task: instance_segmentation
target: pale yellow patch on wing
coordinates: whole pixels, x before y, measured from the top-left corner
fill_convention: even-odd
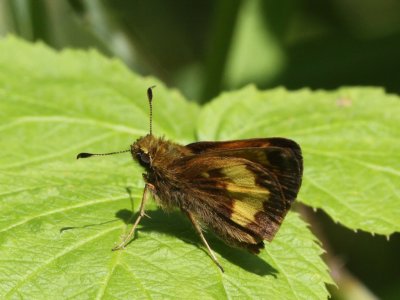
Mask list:
[[[231,218],[234,222],[244,227],[255,221],[255,215],[260,211],[264,211],[263,205],[264,201],[268,201],[269,194],[270,194],[269,190],[256,184],[255,174],[251,171],[247,169],[242,165],[234,165],[222,169],[223,175],[229,178],[229,182],[225,182],[225,188],[234,200],[233,203]]]
[[[248,170],[242,165],[235,165],[237,166],[233,166],[225,167],[221,169],[224,176],[228,177],[232,182],[241,186],[254,186],[255,184],[255,177],[254,173],[249,170]]]
[[[258,202],[259,200],[257,199],[268,199],[268,197],[270,193],[268,189],[253,184],[249,186],[246,186],[234,183],[226,183],[226,189],[231,195],[240,194],[246,194],[250,197],[252,197],[248,200],[251,200],[251,198],[256,198]],[[247,198],[246,200],[243,201],[247,201]]]
[[[263,210],[263,202],[259,199],[255,199],[250,198],[243,200],[233,200],[233,210],[231,216],[232,221],[244,227],[255,221],[255,217],[256,213]]]
[[[206,172],[202,172],[200,175],[202,176],[200,177],[206,178],[210,178],[210,174]]]

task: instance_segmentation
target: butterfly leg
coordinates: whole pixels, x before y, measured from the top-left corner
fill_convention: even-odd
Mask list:
[[[214,262],[220,269],[223,273],[224,271],[224,270],[222,266],[219,263],[213,251],[209,245],[203,234],[202,230],[198,222],[194,216],[189,211],[185,211],[188,216],[195,229],[199,235],[203,243],[206,247],[208,251],[210,256]]]
[[[133,226],[128,235],[126,235],[121,243],[112,249],[114,251],[122,249],[129,243],[132,238],[139,223],[142,218],[142,217],[146,215],[145,212],[144,207],[145,209],[145,204],[147,201],[149,194],[147,193],[151,190],[154,190],[155,188],[152,184],[148,183],[146,183],[143,194],[140,206],[139,215],[136,220]]]

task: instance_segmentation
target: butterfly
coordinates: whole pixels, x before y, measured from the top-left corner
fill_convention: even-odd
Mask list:
[[[150,111],[150,133],[138,139],[127,150],[100,154],[80,153],[76,158],[85,158],[93,156],[109,155],[131,151],[132,158],[142,166],[146,172],[143,176],[145,185],[138,215],[129,233],[113,250],[123,249],[131,240],[138,225],[145,214],[145,205],[151,196],[161,208],[168,211],[178,209],[188,217],[215,264],[224,271],[203,233],[204,229],[209,229],[228,245],[248,250],[257,255],[264,246],[264,240],[272,241],[297,195],[302,182],[303,164],[301,149],[297,143],[289,139],[277,137],[224,141],[209,141],[197,142],[186,145],[181,145],[152,134],[152,112],[153,86],[147,89]]]

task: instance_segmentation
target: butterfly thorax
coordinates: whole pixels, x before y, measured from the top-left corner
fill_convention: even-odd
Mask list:
[[[131,153],[134,160],[138,161],[141,166],[147,171],[144,175],[146,182],[151,184],[156,188],[153,191],[157,201],[163,208],[168,210],[174,207],[181,207],[181,196],[180,198],[182,184],[178,180],[175,173],[176,169],[174,166],[178,160],[183,157],[191,154],[190,150],[180,145],[167,140],[150,135],[143,136],[131,145]]]

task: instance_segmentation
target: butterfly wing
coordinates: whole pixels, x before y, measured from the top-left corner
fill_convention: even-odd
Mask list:
[[[284,202],[289,206],[294,201],[296,197],[302,182],[303,164],[302,156],[300,146],[295,142],[291,140],[283,138],[266,138],[264,139],[255,139],[239,140],[220,142],[203,142],[193,143],[186,146],[193,153],[199,155],[204,155],[220,157],[243,158],[254,163],[275,177],[278,186],[282,189]]]
[[[283,138],[266,138],[262,139],[252,139],[216,142],[199,142],[190,144],[185,147],[189,149],[195,154],[206,154],[218,156],[241,157],[259,164],[275,173],[279,180],[279,182],[288,180],[288,175],[293,181],[288,183],[282,187],[288,187],[288,194],[291,191],[295,192],[295,197],[287,196],[287,198],[294,200],[296,196],[301,185],[303,169],[303,161],[300,146],[292,140]]]
[[[299,156],[297,157],[301,159],[301,153],[300,148],[298,144],[292,140],[284,138],[276,137],[270,138],[262,138],[248,139],[227,141],[213,142],[207,141],[197,142],[186,145],[186,148],[190,149],[194,153],[198,154],[215,151],[226,150],[238,149],[249,148],[266,148],[271,147],[288,148],[294,151],[298,151]]]
[[[295,200],[301,183],[302,169],[301,151],[297,144],[288,140],[279,141],[272,139],[257,139],[251,140],[211,143],[213,142],[201,142],[188,145],[193,154],[182,159],[177,165],[181,182],[186,182],[186,186],[195,199],[187,202],[190,207],[184,208],[197,214],[198,218],[226,241],[256,253],[264,246],[262,241],[265,239],[271,241],[279,228],[291,204]],[[287,147],[282,147],[284,142]]]

